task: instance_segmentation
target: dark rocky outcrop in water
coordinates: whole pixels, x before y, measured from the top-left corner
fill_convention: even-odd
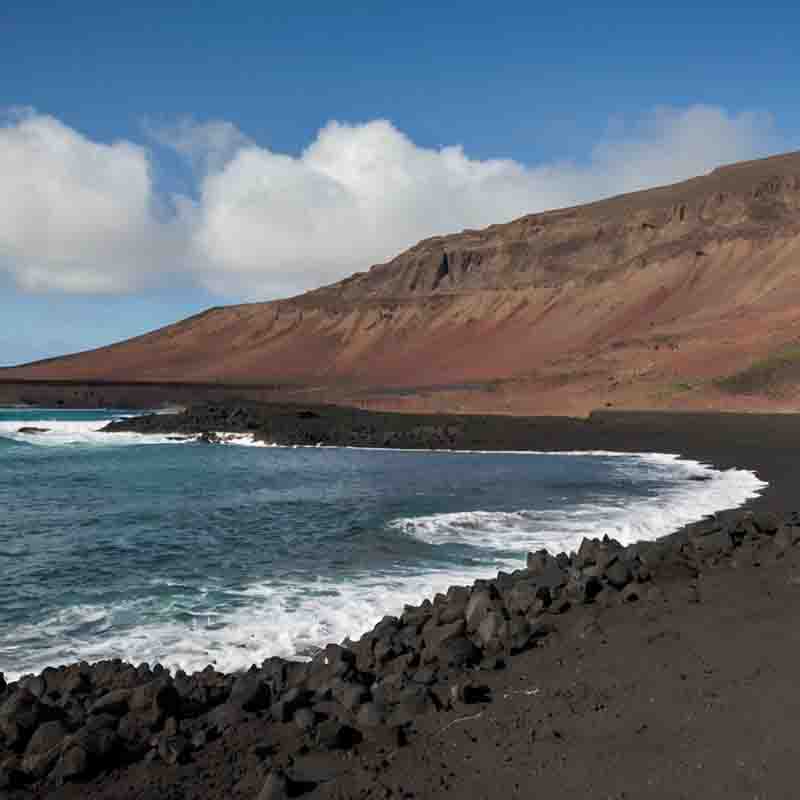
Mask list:
[[[412,737],[421,716],[492,701],[481,677],[524,652],[543,645],[573,607],[646,604],[660,595],[662,586],[678,580],[691,592],[699,575],[718,566],[781,558],[800,542],[800,515],[737,511],[717,514],[662,540],[624,547],[610,538],[585,540],[576,553],[553,556],[544,551],[529,554],[526,568],[474,583],[471,587],[455,586],[418,606],[407,606],[399,617],[387,616],[358,640],[328,645],[305,664],[273,657],[244,673],[225,675],[210,666],[196,674],[170,673],[158,665],[131,665],[118,660],[53,668],[8,684],[0,674],[0,792],[43,797],[59,785],[101,780],[102,776],[141,761],[172,766],[191,762],[206,748],[250,724],[258,724],[264,741],[252,751],[275,760],[259,798],[300,796],[317,784],[278,765],[292,763],[292,753],[339,752],[374,744],[395,751]]]
[[[362,411],[358,409],[329,406],[305,406],[285,404],[267,404],[233,405],[197,404],[178,414],[154,414],[122,419],[111,423],[104,429],[109,432],[123,432],[130,431],[149,434],[199,435],[199,440],[206,443],[221,443],[218,433],[249,433],[264,441],[284,445],[316,445],[440,449],[468,446],[471,436],[480,435],[479,426],[467,417],[442,417],[430,415],[411,415]]]

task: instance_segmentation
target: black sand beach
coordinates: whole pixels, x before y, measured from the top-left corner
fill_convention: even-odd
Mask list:
[[[799,746],[796,742],[796,667],[800,646],[800,518],[790,512],[797,507],[799,416],[598,412],[587,419],[378,415],[344,409],[281,406],[268,408],[196,408],[176,417],[162,416],[124,422],[125,428],[177,433],[238,430],[287,444],[343,444],[470,449],[661,451],[682,454],[717,466],[754,469],[770,486],[746,508],[689,527],[661,541],[622,548],[612,541],[589,541],[574,556],[531,555],[527,569],[450,592],[384,621],[359,641],[329,648],[305,666],[272,659],[241,677],[206,673],[170,676],[150,667],[111,662],[71,666],[0,689],[0,797],[19,798],[386,798],[555,796],[561,798],[794,797]]]

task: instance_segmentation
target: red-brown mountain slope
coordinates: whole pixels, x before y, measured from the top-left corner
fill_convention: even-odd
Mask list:
[[[673,408],[795,408],[800,401],[800,152],[731,166],[676,185],[626,195],[575,208],[531,215],[507,224],[425,240],[386,264],[292,299],[214,309],[155,332],[102,349],[0,371],[2,379],[87,379],[284,384],[275,396],[357,403],[375,407],[574,414],[599,406]]]

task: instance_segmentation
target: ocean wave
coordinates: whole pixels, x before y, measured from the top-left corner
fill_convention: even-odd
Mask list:
[[[92,446],[110,446],[183,444],[196,442],[200,439],[200,434],[176,435],[154,434],[131,432],[103,432],[112,418],[89,420],[71,420],[29,419],[24,420],[0,421],[0,438],[43,447],[55,447],[75,445]],[[238,433],[216,432],[217,444],[253,447],[271,447],[271,444],[257,439],[253,433]],[[25,429],[39,429],[38,432],[25,431]]]
[[[272,656],[306,658],[327,642],[338,642],[371,629],[385,614],[402,612],[404,604],[418,604],[424,597],[446,591],[450,585],[487,576],[486,567],[470,570],[438,571],[421,574],[365,574],[346,582],[323,580],[299,583],[258,583],[239,593],[239,607],[230,609],[183,609],[193,620],[189,623],[172,620],[145,623],[134,627],[117,624],[119,618],[128,618],[142,611],[140,601],[113,607],[82,606],[55,614],[36,625],[15,626],[0,635],[0,654],[7,665],[6,680],[15,680],[25,674],[81,659],[91,661],[119,657],[135,663],[159,663],[171,669],[199,670],[211,663],[223,671],[243,670]]]
[[[175,437],[134,433],[106,433],[101,430],[112,420],[108,419],[74,421],[39,419],[24,419],[26,420],[4,421],[0,422],[0,437],[37,446],[48,447],[58,447],[70,445],[98,446],[117,446],[151,444],[165,444],[178,443]],[[24,432],[25,428],[38,428],[42,432]]]
[[[422,541],[436,545],[457,543],[503,550],[525,551],[542,548],[555,552],[577,550],[582,539],[608,535],[627,545],[637,541],[658,539],[691,522],[723,509],[737,507],[758,495],[768,485],[753,472],[741,469],[717,470],[707,465],[670,454],[643,454],[635,454],[634,460],[654,467],[676,482],[656,496],[616,502],[598,501],[580,504],[570,509],[521,510],[512,512],[472,511],[399,518],[391,522],[392,526]],[[630,454],[603,452],[602,456],[631,458]],[[631,480],[635,480],[635,465],[631,463]]]

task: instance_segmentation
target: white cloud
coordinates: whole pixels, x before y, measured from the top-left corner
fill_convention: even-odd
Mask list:
[[[717,166],[768,154],[780,148],[771,115],[763,113],[745,113],[731,115],[716,107],[697,105],[684,110],[660,108],[644,118],[629,135],[621,132],[611,140],[598,144],[593,151],[593,171],[599,179],[597,190],[605,195],[670,183],[707,172]]]
[[[313,287],[389,258],[424,237],[509,220],[524,214],[681,179],[709,171],[720,164],[761,155],[775,149],[777,142],[771,118],[758,114],[730,114],[720,108],[697,106],[682,110],[657,110],[640,121],[631,132],[618,131],[596,146],[587,165],[559,163],[528,167],[512,160],[471,160],[459,145],[435,149],[420,147],[386,120],[355,125],[330,122],[298,158],[260,148],[226,121],[197,125],[185,120],[169,127],[149,128],[152,136],[190,160],[197,180],[195,197],[158,198],[153,185],[149,151],[131,142],[98,144],[50,117],[24,111],[0,129],[0,265],[20,286],[34,290],[127,292],[160,282],[181,280],[204,286],[223,295],[243,294],[265,298]],[[166,221],[160,207],[176,206],[178,212]]]
[[[132,291],[156,281],[160,272],[179,247],[172,225],[157,224],[148,156],[143,148],[127,141],[109,145],[94,143],[55,119],[27,111],[15,115],[0,131],[0,267],[9,273],[22,288],[77,293]]]

